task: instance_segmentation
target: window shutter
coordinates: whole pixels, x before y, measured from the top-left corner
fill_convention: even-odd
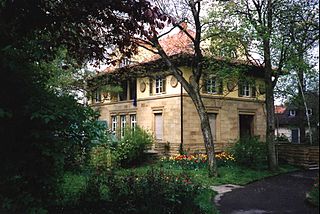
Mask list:
[[[153,80],[151,77],[149,80],[149,94],[152,95],[153,95]]]
[[[253,82],[252,87],[252,97],[256,97],[256,86],[255,82]]]
[[[166,91],[166,78],[165,76],[162,80],[163,88],[163,92],[161,93],[165,93]]]
[[[238,84],[238,96],[241,97],[243,96],[243,85],[241,81],[239,81]]]
[[[218,90],[218,94],[223,94],[223,80],[221,79],[219,80],[217,81],[219,81]]]
[[[203,77],[202,80],[202,93],[207,93],[207,78]]]

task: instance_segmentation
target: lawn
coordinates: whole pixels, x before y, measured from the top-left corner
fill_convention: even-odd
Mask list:
[[[147,172],[153,168],[163,170],[163,171],[178,175],[181,174],[186,174],[190,176],[194,182],[198,183],[206,187],[225,184],[229,184],[244,185],[261,179],[279,174],[297,170],[298,168],[290,165],[284,164],[279,166],[279,170],[276,172],[270,172],[267,168],[261,169],[253,169],[242,167],[237,165],[223,166],[218,168],[218,177],[208,178],[208,172],[206,168],[194,169],[182,169],[174,167],[166,163],[162,163],[161,161],[156,161],[154,162],[135,167],[126,169],[118,169],[114,172],[119,175],[127,175],[133,172],[138,175],[144,176]]]

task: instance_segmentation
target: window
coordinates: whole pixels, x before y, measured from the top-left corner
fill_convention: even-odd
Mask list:
[[[248,83],[244,83],[242,86],[242,88],[243,94],[241,95],[249,97],[251,93],[250,92],[250,85]]]
[[[210,78],[212,79],[208,79],[206,83],[206,87],[207,93],[212,94],[216,94],[217,92],[217,83],[216,78]]]
[[[221,80],[216,77],[210,77],[209,79],[205,79],[204,82],[205,82],[205,86],[203,87],[203,91],[204,93],[213,94],[222,94],[223,92],[223,85],[222,80]]]
[[[312,114],[312,109],[308,109],[307,111],[307,115],[311,116]]]
[[[256,88],[255,83],[250,84],[249,82],[245,81],[241,82],[240,81],[238,88],[239,92],[239,96],[242,97],[256,97]]]
[[[117,124],[117,116],[112,116],[111,119],[112,123],[111,126],[111,130],[113,134],[116,134]]]
[[[100,90],[97,89],[93,91],[92,97],[92,101],[93,103],[97,102],[101,102],[102,99]]]
[[[120,63],[119,65],[119,69],[120,68],[127,66],[131,64],[131,61],[127,58],[123,58]]]
[[[156,78],[155,83],[155,94],[160,94],[165,92],[165,87],[166,79],[164,78]]]
[[[292,117],[296,116],[296,111],[294,110],[289,110],[289,116],[293,116]]]
[[[136,120],[136,115],[134,114],[135,115],[130,115],[130,126],[132,130],[135,130],[137,121]]]
[[[121,123],[120,126],[120,134],[121,138],[124,137],[125,133],[126,123],[126,116],[125,115],[121,115],[120,118]]]

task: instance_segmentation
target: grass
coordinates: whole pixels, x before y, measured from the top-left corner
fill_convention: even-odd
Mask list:
[[[278,172],[272,172],[266,169],[256,170],[242,167],[235,165],[219,167],[218,170],[218,177],[209,178],[208,175],[207,169],[188,170],[178,169],[170,166],[166,164],[162,164],[161,162],[157,162],[150,164],[127,169],[117,169],[116,174],[125,176],[129,173],[134,172],[139,175],[143,176],[149,170],[152,168],[156,168],[161,169],[177,175],[182,173],[186,173],[192,178],[194,182],[198,183],[206,187],[224,184],[231,184],[244,185],[268,177],[288,172],[297,170],[297,168],[289,165],[280,165]]]

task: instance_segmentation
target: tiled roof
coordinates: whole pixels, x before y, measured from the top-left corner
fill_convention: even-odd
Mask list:
[[[192,40],[190,39],[186,33],[180,30],[176,33],[171,35],[169,34],[161,39],[159,42],[163,49],[169,57],[177,59],[181,56],[183,58],[188,57],[188,58],[192,57],[194,53],[194,49]],[[132,59],[134,63],[127,66],[125,70],[133,68],[140,68],[143,66],[148,66],[157,63],[157,64],[166,63],[161,60],[161,56],[150,51],[142,47],[138,47],[138,54],[134,55]],[[256,70],[259,66],[254,63],[239,59],[228,60],[229,65],[248,65],[254,67],[251,73],[257,74]],[[99,72],[100,74],[113,72],[115,70],[120,70],[115,66],[113,67],[109,67]],[[227,60],[222,57],[214,57],[212,58],[218,62],[224,62]],[[195,32],[189,29],[185,28],[188,33],[191,37],[195,37]],[[261,70],[258,75],[262,77],[264,75],[261,69],[257,70]],[[150,46],[147,47],[150,48]]]
[[[278,114],[283,114],[285,112],[286,108],[285,106],[281,105],[279,106],[275,106],[275,113]]]

